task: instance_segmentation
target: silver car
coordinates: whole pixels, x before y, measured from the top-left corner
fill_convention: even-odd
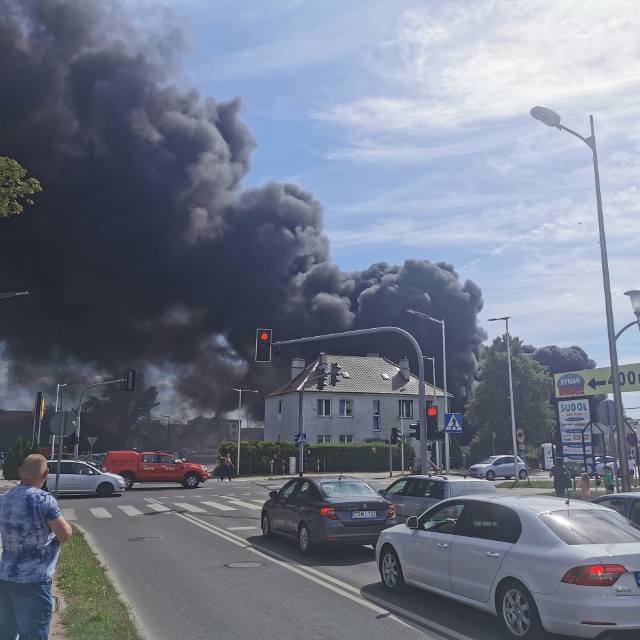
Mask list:
[[[486,458],[470,467],[469,472],[471,477],[484,478],[491,481],[498,477],[509,479],[513,478],[515,474],[515,467],[513,455],[494,455]],[[526,463],[518,456],[518,478],[522,480],[527,478]]]
[[[62,460],[60,464],[60,471],[58,489],[58,494],[96,494],[102,497],[110,496],[113,492],[125,492],[125,483],[122,477],[113,473],[103,472],[85,462],[70,460]],[[57,461],[48,461],[49,475],[47,481],[47,489],[52,493],[55,489],[57,466]]]
[[[404,522],[409,516],[421,514],[427,509],[444,499],[465,495],[486,494],[497,494],[498,492],[494,485],[487,480],[470,478],[452,475],[412,475],[397,480],[379,493],[396,507],[396,517],[399,522]]]

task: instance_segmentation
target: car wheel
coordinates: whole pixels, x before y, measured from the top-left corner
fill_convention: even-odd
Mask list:
[[[404,580],[403,573],[400,562],[396,553],[390,545],[386,545],[383,549],[381,554],[379,570],[384,587],[388,590],[394,592],[400,592],[404,590],[406,585]]]
[[[107,497],[113,494],[114,490],[113,485],[110,483],[105,482],[100,484],[97,488],[97,492],[98,496],[103,497]]]
[[[268,513],[264,512],[261,519],[261,524],[262,534],[264,538],[273,538],[273,532],[271,527],[270,520]]]
[[[499,619],[508,636],[520,640],[543,640],[548,637],[540,620],[539,614],[533,598],[529,591],[519,582],[515,580],[509,580],[499,588],[497,607]]]
[[[310,533],[308,528],[306,524],[302,523],[299,528],[298,533],[298,542],[300,551],[305,555],[309,555],[313,553],[315,549],[311,539]]]
[[[125,483],[125,490],[127,490],[131,489],[135,481],[135,478],[132,473],[128,472],[122,472],[124,473],[120,474],[123,478]]]
[[[523,480],[527,478],[527,471],[523,469],[518,472],[519,479]]]
[[[185,476],[183,483],[182,483],[184,487],[190,489],[194,489],[198,487],[200,480],[196,473],[190,473]]]
[[[495,479],[495,472],[492,470],[490,470],[486,472],[485,476],[487,480],[492,481]]]

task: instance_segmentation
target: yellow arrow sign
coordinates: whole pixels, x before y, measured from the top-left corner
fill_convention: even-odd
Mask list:
[[[555,374],[554,379],[555,394],[556,398],[564,398],[590,396],[612,393],[612,376],[610,367],[603,367],[578,371]],[[619,365],[620,388],[622,392],[640,391],[640,364]]]

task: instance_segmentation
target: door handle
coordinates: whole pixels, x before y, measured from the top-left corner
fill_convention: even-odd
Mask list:
[[[487,552],[486,556],[493,558],[497,558],[501,557],[501,555],[500,553],[492,552]]]
[[[449,546],[449,544],[447,543],[438,543],[438,545],[436,546],[443,548],[448,548]]]

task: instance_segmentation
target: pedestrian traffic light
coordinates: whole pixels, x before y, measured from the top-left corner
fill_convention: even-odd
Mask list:
[[[341,369],[336,362],[331,364],[330,375],[330,382],[332,386],[335,386],[338,380],[338,377],[341,371]]]
[[[397,444],[399,440],[398,433],[398,428],[394,427],[391,430],[391,444],[393,445]]]
[[[271,362],[271,357],[272,329],[264,329],[258,328],[256,332],[255,362]]]
[[[410,432],[410,437],[417,439],[415,440],[420,440],[420,423],[419,421],[416,423],[410,424],[411,434]]]

